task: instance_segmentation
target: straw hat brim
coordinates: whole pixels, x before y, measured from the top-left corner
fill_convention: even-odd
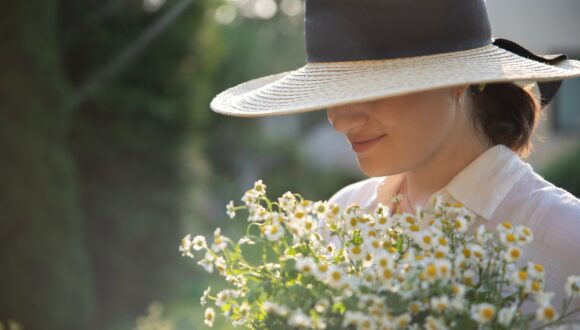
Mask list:
[[[297,69],[250,80],[227,89],[215,96],[209,106],[215,112],[231,116],[246,117],[274,116],[318,110],[331,106],[363,101],[445,87],[468,84],[514,81],[538,82],[568,79],[580,76],[580,61],[567,59],[552,65],[545,64],[522,57],[492,44],[474,49],[433,55],[380,60],[329,62],[309,62]]]

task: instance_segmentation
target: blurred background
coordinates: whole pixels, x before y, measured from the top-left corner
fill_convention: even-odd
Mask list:
[[[267,184],[271,199],[291,189],[310,199],[326,199],[343,186],[364,178],[345,139],[331,128],[324,111],[262,118],[235,118],[212,113],[208,105],[216,93],[249,79],[298,68],[305,64],[303,0],[125,0],[33,1],[4,0],[0,18],[0,322],[18,321],[25,330],[100,329],[205,329],[199,298],[209,285],[213,294],[227,286],[177,251],[181,238],[188,233],[210,237],[218,226],[226,236],[238,239],[245,227],[244,222],[227,219],[224,207],[230,199],[238,203],[244,191],[260,178]],[[495,36],[512,39],[539,54],[564,53],[580,59],[580,3],[576,0],[543,1],[539,0],[487,0]],[[535,150],[529,162],[548,180],[580,197],[580,79],[565,81],[555,101],[547,108],[534,140]],[[231,329],[219,315],[213,328]]]

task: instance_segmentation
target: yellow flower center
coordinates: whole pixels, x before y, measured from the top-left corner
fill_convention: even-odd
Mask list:
[[[509,242],[515,242],[516,240],[516,238],[514,234],[510,233],[506,235],[506,240]]]
[[[482,316],[485,317],[483,318],[488,320],[492,318],[493,318],[494,314],[494,310],[490,308],[486,307],[485,306],[482,310]]]
[[[464,248],[463,251],[464,256],[467,258],[469,258],[471,256],[471,252],[468,248]]]
[[[518,259],[521,255],[521,253],[519,249],[512,249],[510,252],[510,256],[515,259]]]
[[[556,314],[554,308],[553,308],[549,306],[544,309],[544,315],[547,320],[553,320]]]
[[[436,269],[435,265],[431,264],[426,267],[427,274],[431,277],[437,276],[436,275]]]
[[[519,271],[518,273],[518,277],[523,281],[527,280],[528,277],[527,272],[523,271]]]
[[[392,272],[390,270],[386,269],[384,269],[383,272],[383,277],[387,279],[390,279],[392,276]]]
[[[334,271],[336,272],[334,272],[331,274],[333,279],[336,280],[340,280],[341,276],[340,272]]]

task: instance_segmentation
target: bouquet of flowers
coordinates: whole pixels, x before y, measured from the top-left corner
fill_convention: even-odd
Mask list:
[[[505,222],[498,226],[496,235],[482,226],[471,231],[474,214],[459,204],[447,204],[439,195],[434,209],[416,210],[415,214],[398,211],[399,196],[395,196],[393,210],[381,204],[374,210],[367,210],[354,203],[343,209],[338,205],[304,199],[300,194],[287,192],[273,202],[266,195],[266,185],[259,180],[242,196],[243,205],[235,205],[231,200],[226,207],[227,213],[232,220],[242,208],[248,211],[246,235],[236,242],[221,234],[219,226],[214,232],[213,243],[209,246],[204,236],[185,235],[179,249],[184,256],[194,258],[194,251],[206,252],[198,264],[211,274],[215,269],[232,286],[213,295],[209,286],[200,299],[202,305],[213,302],[205,311],[205,325],[212,326],[218,309],[235,326],[242,325],[251,329],[456,329],[520,329],[556,327],[571,322],[571,316],[580,310],[568,310],[573,298],[580,296],[580,276],[570,276],[566,283],[567,297],[558,311],[551,301],[553,294],[544,290],[545,268],[540,264],[529,262],[518,267],[516,262],[522,258],[522,247],[533,241],[533,234],[529,228]],[[245,250],[261,246],[261,260],[251,260]],[[533,311],[525,314],[521,307],[526,302],[533,304]]]

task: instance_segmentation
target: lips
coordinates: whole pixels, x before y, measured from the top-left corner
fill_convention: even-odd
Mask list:
[[[349,140],[354,151],[357,152],[363,152],[369,149],[384,137],[387,134],[383,134],[383,135],[372,137],[357,138],[352,140]]]

